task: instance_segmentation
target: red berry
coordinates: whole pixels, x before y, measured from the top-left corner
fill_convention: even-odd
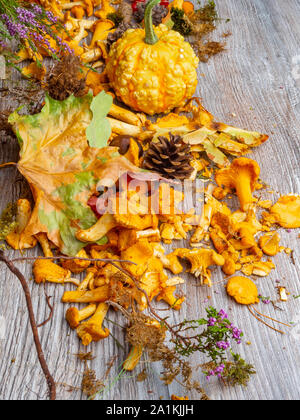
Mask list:
[[[166,0],[162,0],[160,4],[162,6],[166,8],[170,7],[169,6],[169,2]]]
[[[137,10],[137,0],[135,0],[132,4],[132,8],[133,12],[136,12]]]

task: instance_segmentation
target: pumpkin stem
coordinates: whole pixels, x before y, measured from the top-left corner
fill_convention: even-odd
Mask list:
[[[153,28],[152,15],[152,11],[155,6],[159,3],[160,3],[160,0],[150,0],[147,4],[145,11],[144,21],[145,29],[145,43],[152,45],[153,45],[158,42],[158,38]]]

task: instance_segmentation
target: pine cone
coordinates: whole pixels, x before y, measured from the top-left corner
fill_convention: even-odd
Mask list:
[[[134,29],[138,26],[131,23],[128,23],[122,22],[117,29],[113,32],[108,34],[106,42],[107,50],[109,51],[111,47],[112,44],[122,37],[125,32],[129,29]]]
[[[168,9],[166,7],[162,6],[159,4],[160,5],[156,5],[153,9],[152,16],[153,24],[156,26],[162,23],[162,20],[166,17],[168,13]],[[146,2],[144,3],[138,2],[137,6],[137,10],[134,12],[134,16],[137,21],[137,22],[141,22],[144,18],[145,10],[147,4]]]
[[[149,147],[149,150],[146,152],[143,165],[145,169],[157,172],[166,178],[183,180],[189,178],[193,171],[194,170],[190,163],[192,159],[190,145],[185,144],[181,136],[175,136],[170,133],[170,140],[167,138],[162,136],[158,137],[158,142],[152,142]]]

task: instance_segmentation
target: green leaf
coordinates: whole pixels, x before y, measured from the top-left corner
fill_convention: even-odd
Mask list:
[[[90,107],[93,113],[93,117],[92,121],[86,130],[86,134],[90,147],[101,148],[107,146],[107,142],[111,134],[111,127],[106,117],[112,105],[113,101],[112,96],[102,91],[93,100]]]

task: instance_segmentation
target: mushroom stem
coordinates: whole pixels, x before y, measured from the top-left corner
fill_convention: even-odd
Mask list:
[[[249,174],[241,169],[238,174],[235,183],[236,191],[240,202],[240,206],[243,211],[249,210],[248,209],[250,204],[254,201],[253,199],[251,186],[251,182],[249,176]]]
[[[145,230],[136,232],[136,236],[137,240],[151,237],[157,237],[160,241],[160,233],[159,229],[147,229]]]
[[[128,356],[123,365],[123,369],[127,371],[132,371],[137,365],[138,364],[143,353],[143,346],[141,345],[137,345],[132,347]]]
[[[137,115],[130,111],[118,106],[114,104],[113,104],[109,112],[109,116],[110,115],[118,120],[120,120],[129,124],[136,126],[140,126],[141,122]]]
[[[82,281],[77,290],[80,291],[86,291],[88,288],[90,282],[94,277],[94,273],[90,272],[88,272],[88,273],[84,280]]]
[[[53,254],[51,250],[48,238],[46,233],[42,232],[35,235],[35,236],[39,243],[43,251],[45,257],[53,257]]]
[[[109,305],[105,303],[100,303],[97,308],[93,316],[86,322],[81,324],[77,329],[77,334],[81,339],[83,345],[87,346],[93,341],[97,342],[104,338],[108,337],[109,333],[109,330],[101,327],[109,308]]]
[[[113,132],[117,134],[133,136],[133,137],[137,137],[142,131],[141,127],[140,127],[120,121],[116,119],[107,117],[109,118],[107,118],[110,123]]]
[[[61,4],[63,5],[61,6],[62,10],[66,10],[74,8],[72,7],[80,6],[84,7],[84,2],[80,1],[76,2],[73,2]]]
[[[84,242],[96,242],[103,238],[105,235],[117,225],[113,215],[109,214],[104,214],[97,222],[97,223],[90,228],[86,230],[81,230],[76,233],[76,238],[81,241]]]
[[[110,292],[109,288],[110,287],[105,285],[95,289],[88,291],[82,291],[78,290],[74,291],[68,291],[64,293],[62,300],[63,303],[95,303],[104,302],[108,300],[110,296]]]

